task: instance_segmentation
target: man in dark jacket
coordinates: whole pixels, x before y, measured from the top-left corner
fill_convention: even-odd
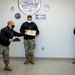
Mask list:
[[[4,55],[3,56],[3,58],[5,65],[4,70],[8,71],[12,71],[12,69],[8,66],[9,62],[9,46],[10,44],[13,40],[13,36],[24,36],[24,32],[23,34],[21,33],[19,33],[13,30],[13,29],[15,26],[13,21],[11,19],[9,22],[8,20],[8,24],[7,27],[2,28],[0,32],[0,54]]]
[[[39,31],[37,26],[32,20],[32,16],[30,15],[27,16],[27,21],[23,23],[20,29],[20,32],[23,33],[25,32],[24,41],[25,50],[26,60],[24,63],[24,64],[28,64],[30,62],[32,64],[34,64],[34,56],[35,42],[35,38],[39,35]],[[31,33],[31,34],[30,35],[30,33]],[[32,35],[32,33],[33,33],[33,34]]]

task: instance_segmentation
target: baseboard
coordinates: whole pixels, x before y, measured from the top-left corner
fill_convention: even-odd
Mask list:
[[[35,59],[43,59],[47,60],[45,59],[50,60],[75,60],[75,58],[57,58],[45,57],[35,57]],[[25,57],[10,57],[10,59],[25,59]],[[0,57],[1,60],[3,58],[1,57]]]

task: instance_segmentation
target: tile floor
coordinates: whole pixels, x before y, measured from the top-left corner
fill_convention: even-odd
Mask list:
[[[75,64],[72,64],[72,61],[74,60],[69,59],[65,60],[67,59],[35,59],[35,65],[30,64],[30,63],[26,65],[22,64],[24,63],[24,58],[11,58],[10,61],[10,65],[9,65],[13,70],[10,72],[4,71],[3,68],[4,66],[3,61],[0,57],[0,75],[75,75]]]

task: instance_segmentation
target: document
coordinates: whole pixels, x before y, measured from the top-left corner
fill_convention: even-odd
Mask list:
[[[36,31],[34,30],[28,30],[27,33],[27,35],[35,36],[36,35]]]

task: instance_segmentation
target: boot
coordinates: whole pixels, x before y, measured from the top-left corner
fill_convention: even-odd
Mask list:
[[[4,70],[7,71],[12,71],[12,69],[7,65],[9,64],[5,65]]]
[[[71,62],[74,64],[75,64],[75,61]]]
[[[34,61],[34,59],[32,57],[30,61],[31,64],[35,64]]]
[[[24,64],[28,64],[29,62],[29,58],[27,58],[25,62],[24,63]]]

